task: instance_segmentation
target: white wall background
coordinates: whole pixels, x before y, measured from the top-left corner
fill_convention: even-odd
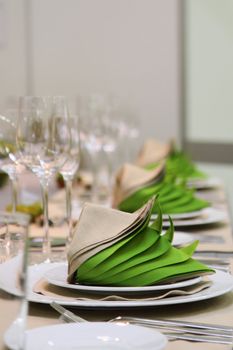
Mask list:
[[[187,115],[188,139],[191,141],[220,142],[233,143],[233,35],[233,0],[186,0],[186,51],[187,65],[186,69],[187,85]]]
[[[84,94],[96,92],[111,93],[125,99],[136,112],[140,121],[142,130],[142,139],[151,136],[166,140],[172,137],[179,139],[179,71],[178,54],[179,50],[178,33],[178,0],[168,1],[158,0],[18,0],[0,0],[8,6],[7,24],[12,35],[7,39],[7,46],[0,49],[0,71],[5,83],[0,85],[1,99],[10,94],[24,94],[27,87],[32,87],[30,93],[37,94],[65,94],[72,100],[78,94]],[[24,19],[23,11],[28,9],[30,5],[30,33],[31,41],[27,47],[33,49],[29,52],[30,64],[28,70],[29,83],[25,88],[25,62],[27,58],[27,50],[25,51],[25,39],[23,31]]]
[[[1,109],[4,109],[5,102],[12,96],[25,94],[27,89],[27,80],[26,57],[25,19],[25,6],[24,0],[0,0],[0,103]]]

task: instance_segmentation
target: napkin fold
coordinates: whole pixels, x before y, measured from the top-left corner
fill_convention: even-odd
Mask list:
[[[119,170],[116,175],[115,181],[115,185],[113,191],[113,207],[117,207],[119,203],[121,203],[123,199],[129,196],[142,187],[148,186],[157,183],[163,179],[165,174],[165,163],[161,161],[156,168],[152,170],[147,170],[132,164],[127,163],[122,166]]]
[[[74,237],[68,253],[69,268],[68,275],[69,275],[68,280],[72,280],[73,274],[80,265],[93,255],[133,233],[135,230],[139,231],[148,220],[149,222],[150,215],[154,201],[153,197],[151,200],[147,202],[144,206],[134,213],[128,213],[98,205],[87,203],[85,204],[75,229]]]
[[[174,175],[182,180],[187,180],[194,179],[192,180],[202,179],[206,179],[207,175],[202,171],[200,170],[186,153],[176,148],[174,141],[171,141],[166,143],[162,143],[154,139],[150,139],[145,142],[136,159],[135,164],[144,168],[152,169],[156,167],[158,162],[162,160],[166,160],[166,170],[167,174]]]
[[[172,141],[168,143],[162,143],[154,139],[148,139],[144,144],[139,153],[135,163],[139,166],[143,167],[147,167],[146,166],[160,161],[163,160],[169,156],[173,148],[173,144]]]
[[[132,215],[111,209],[98,206],[94,206],[95,217],[93,219],[93,205],[88,205],[84,207],[83,212],[77,225],[68,255],[68,281],[72,283],[77,283],[93,285],[126,286],[144,286],[151,285],[163,282],[170,282],[210,273],[214,271],[203,264],[192,258],[198,242],[196,241],[189,245],[178,249],[172,246],[172,242],[174,230],[172,221],[170,218],[170,226],[164,235],[161,234],[162,230],[162,213],[159,203],[157,199],[152,198],[146,205]],[[151,213],[153,205],[156,205],[158,214],[156,219],[150,226]],[[121,222],[121,218],[126,220]]]
[[[114,186],[112,203],[113,207],[117,208],[123,211],[132,212],[138,209],[144,204],[153,196],[159,194],[160,198],[160,203],[165,214],[185,213],[200,210],[209,206],[208,202],[202,199],[197,198],[192,190],[188,189],[184,185],[178,184],[169,176],[165,172],[164,162],[160,162],[156,168],[151,170],[142,168],[131,164],[124,164],[119,170],[116,175],[115,187]],[[156,205],[152,211],[156,213]]]

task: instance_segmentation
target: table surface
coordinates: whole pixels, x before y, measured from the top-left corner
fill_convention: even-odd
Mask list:
[[[233,291],[222,296],[208,300],[190,303],[183,305],[169,305],[161,307],[155,307],[115,310],[75,309],[76,313],[90,321],[100,321],[120,315],[136,316],[154,319],[159,318],[180,319],[190,321],[195,321],[233,326]],[[49,305],[30,303],[27,325],[27,329],[60,323],[57,312],[52,309]],[[5,349],[3,342],[3,335],[5,327],[11,312],[14,307],[11,296],[4,292],[0,291],[0,350]],[[193,343],[185,341],[170,341],[167,348],[171,350],[194,349],[217,349],[221,350],[233,348],[227,345],[200,343]],[[226,207],[225,199],[221,191],[208,191],[204,196],[211,197],[217,206]],[[224,232],[231,235],[231,226],[229,221],[223,225],[217,225],[211,228],[212,231],[207,227],[206,232],[215,232],[216,235],[220,235]],[[233,253],[228,253],[228,257],[231,261],[231,271],[233,271]],[[200,229],[196,228],[191,231],[205,234],[205,228]]]

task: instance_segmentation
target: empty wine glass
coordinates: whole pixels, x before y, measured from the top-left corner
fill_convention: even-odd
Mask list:
[[[103,130],[101,125],[101,121],[103,110],[103,101],[99,95],[90,95],[90,96],[79,98],[78,105],[78,113],[80,117],[81,131],[81,139],[82,147],[86,150],[89,157],[90,157],[92,170],[93,179],[92,184],[92,189],[91,193],[93,202],[98,202],[99,198],[99,192],[98,179],[100,168],[103,158],[102,150],[103,142]]]
[[[79,96],[78,105],[79,114],[81,117],[81,138],[83,146],[91,160],[93,177],[92,190],[92,201],[97,202],[101,201],[108,202],[109,196],[111,192],[111,186],[113,170],[115,163],[115,156],[118,145],[118,128],[116,119],[115,106],[109,96],[100,94],[92,94],[85,98]]]
[[[25,349],[25,329],[27,314],[28,303],[27,302],[27,292],[26,283],[27,277],[28,233],[28,227],[31,216],[20,213],[12,213],[0,211],[0,272],[1,278],[9,279],[10,287],[4,287],[4,282],[1,286],[2,289],[8,291],[10,290],[14,296],[11,301],[6,317],[4,333],[4,340],[10,349],[21,350]],[[5,317],[4,312],[2,312],[0,317]]]
[[[66,161],[62,167],[60,171],[63,177],[65,183],[66,195],[66,217],[68,225],[67,247],[68,246],[72,238],[73,227],[72,216],[72,197],[71,193],[72,189],[72,183],[77,173],[80,163],[80,142],[79,125],[77,116],[72,116],[74,117],[70,117],[70,128],[71,132],[70,133],[71,137],[70,146],[70,150]]]
[[[18,201],[18,176],[22,171],[24,167],[19,163],[18,159],[18,155],[15,142],[16,138],[16,123],[15,125],[16,117],[16,110],[7,110],[4,116],[0,115],[0,169],[7,173],[11,181],[12,185],[12,212],[16,212]]]
[[[67,159],[70,148],[70,130],[68,109],[65,98],[62,96],[46,97],[30,96],[20,97],[19,104],[19,111],[17,123],[17,128],[16,143],[21,156],[20,161],[34,173],[39,179],[41,185],[43,202],[44,216],[44,236],[42,249],[46,260],[49,261],[51,254],[51,246],[49,234],[48,201],[48,187],[51,179],[62,167]]]

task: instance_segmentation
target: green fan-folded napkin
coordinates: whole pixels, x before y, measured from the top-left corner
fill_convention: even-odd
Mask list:
[[[152,208],[154,202],[153,198],[144,206],[134,213],[126,213],[115,209],[107,208],[103,206],[87,203],[85,204],[76,227],[73,239],[68,252],[69,272],[69,280],[72,280],[72,277],[77,268],[85,261],[92,256],[115,243],[131,235],[136,231],[140,231],[149,221]]]
[[[207,175],[199,169],[193,162],[188,155],[181,151],[177,150],[173,142],[165,143],[161,143],[153,139],[148,139],[144,144],[137,157],[135,164],[142,167],[149,169],[153,169],[158,166],[158,162],[162,160],[166,160],[166,171],[168,175],[175,176],[183,180],[199,179],[203,179],[207,178]]]
[[[166,169],[167,173],[172,175],[174,174],[178,177],[187,181],[192,180],[198,180],[205,179],[207,178],[207,174],[206,174],[199,169],[192,161],[188,155],[181,151],[177,150],[174,149],[171,153],[167,159],[166,164]]]
[[[128,216],[130,223],[132,218],[130,213],[126,213],[98,206],[100,217],[95,219],[95,224],[85,232],[90,241],[97,243],[88,245],[88,254],[82,259],[77,259],[76,251],[83,251],[84,247],[80,248],[77,244],[82,242],[84,221],[92,221],[92,217],[88,218],[90,205],[84,207],[82,216],[77,226],[68,256],[68,281],[72,283],[79,283],[91,285],[120,286],[143,286],[152,285],[166,281],[167,283],[175,281],[205,274],[213,273],[214,271],[191,257],[197,245],[197,241],[188,246],[179,249],[172,246],[172,242],[174,230],[171,218],[169,229],[162,236],[162,213],[159,204],[152,199],[147,205],[135,213],[136,216],[140,215],[144,217],[143,224],[138,219],[136,224],[122,225],[117,235],[116,228],[119,224],[114,225],[112,217],[117,215],[122,224],[121,217],[125,217],[124,214]],[[152,205],[157,205],[158,216],[152,225],[149,225]],[[106,246],[101,243],[107,240],[109,244]],[[102,233],[100,238],[98,234],[100,230]],[[122,235],[121,231],[128,232]],[[95,246],[99,248],[96,253]]]
[[[138,166],[130,164],[126,164],[121,167],[116,176],[115,187],[113,193],[113,206],[123,211],[133,212],[139,208],[149,200],[153,196],[159,194],[160,196],[160,203],[164,214],[170,214],[183,213],[197,211],[209,206],[208,202],[202,199],[197,198],[192,190],[186,188],[185,186],[176,184],[169,176],[165,175],[165,168],[164,163],[160,163],[155,169],[150,170],[138,167]],[[151,212],[156,213],[156,206],[154,206]]]

